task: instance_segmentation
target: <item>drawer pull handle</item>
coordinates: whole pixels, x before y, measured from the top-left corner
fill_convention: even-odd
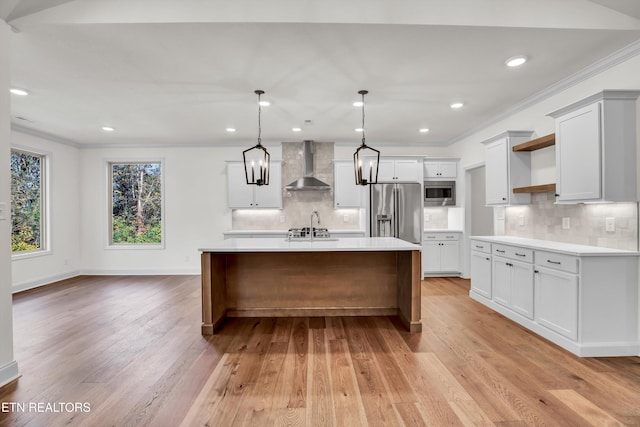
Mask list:
[[[502,253],[506,253],[505,252],[504,250],[496,249],[496,252]]]
[[[538,274],[539,272],[539,270],[534,270],[534,273]]]
[[[480,245],[475,245],[476,248],[482,249],[485,247]]]
[[[521,254],[516,252],[515,255],[518,256],[522,257],[526,257],[526,254]]]
[[[561,262],[557,261],[547,260],[547,262],[552,264],[561,265]]]
[[[513,264],[509,263],[506,263],[507,266],[513,267]]]

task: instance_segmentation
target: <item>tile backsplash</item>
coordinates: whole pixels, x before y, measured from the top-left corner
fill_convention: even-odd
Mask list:
[[[332,229],[352,230],[361,228],[361,209],[334,209],[333,189],[334,185],[333,165],[334,153],[334,144],[317,142],[313,144],[314,149],[315,177],[330,185],[331,191],[287,191],[283,188],[293,181],[303,176],[303,142],[284,142],[282,146],[282,154],[283,166],[282,173],[283,209],[238,209],[232,211],[232,230],[279,230],[309,226],[311,212],[318,211],[321,221],[321,227]]]
[[[513,206],[505,208],[505,234],[514,236],[603,247],[638,251],[638,203],[582,204],[554,204],[555,198],[554,193],[538,193],[532,195],[532,204],[524,206]],[[606,218],[613,218],[615,225],[615,231],[605,231]],[[563,218],[569,218],[569,229],[563,229]]]

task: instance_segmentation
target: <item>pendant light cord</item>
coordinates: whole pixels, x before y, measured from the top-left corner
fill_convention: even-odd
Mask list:
[[[364,147],[365,143],[365,125],[364,127],[365,121],[365,104],[364,99],[365,93],[362,93],[362,144]]]
[[[261,106],[260,101],[261,93],[258,93],[258,134],[257,145],[260,146],[261,144]]]

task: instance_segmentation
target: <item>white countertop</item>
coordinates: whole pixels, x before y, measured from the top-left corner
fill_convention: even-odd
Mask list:
[[[240,252],[302,252],[365,251],[405,251],[420,250],[422,246],[391,237],[379,237],[375,238],[363,237],[348,237],[325,241],[317,239],[312,241],[289,241],[284,238],[234,238],[214,242],[209,246],[197,249],[202,252],[227,252],[231,253]]]
[[[471,236],[470,239],[494,243],[524,247],[536,250],[545,250],[579,256],[639,256],[640,252],[592,246],[541,240],[509,236]]]
[[[463,230],[457,229],[424,229],[424,233],[463,233]]]
[[[288,232],[288,229],[280,229],[278,230],[229,230],[222,233],[225,235],[282,235],[282,234],[286,236]],[[348,234],[365,233],[365,230],[351,229],[329,229],[329,234]]]

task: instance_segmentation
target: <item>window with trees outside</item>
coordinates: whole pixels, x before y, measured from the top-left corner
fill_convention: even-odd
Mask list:
[[[46,156],[16,149],[12,149],[10,158],[11,180],[11,200],[12,222],[11,247],[13,255],[30,253],[47,250],[45,226],[46,222],[45,183],[45,174]]]
[[[162,162],[109,162],[110,192],[110,245],[150,245],[157,246],[163,244],[162,197]]]

